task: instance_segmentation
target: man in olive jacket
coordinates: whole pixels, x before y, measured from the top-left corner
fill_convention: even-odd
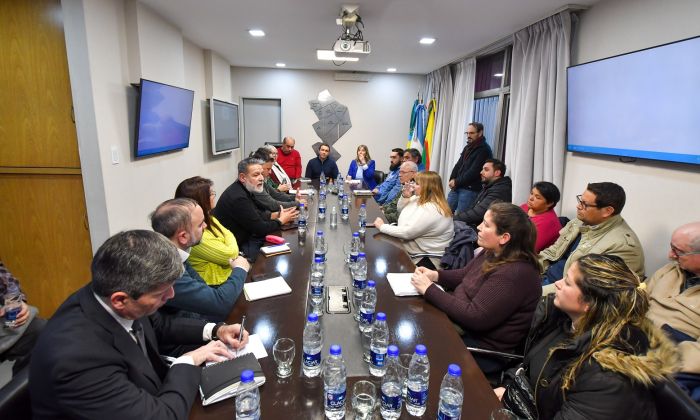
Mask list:
[[[623,188],[612,182],[602,182],[600,183],[589,183],[583,194],[578,196],[577,218],[569,222],[560,232],[560,236],[554,244],[540,252],[539,258],[543,268],[543,284],[548,285],[561,278],[573,262],[590,253],[616,255],[622,258],[631,270],[644,279],[644,260],[643,249],[637,236],[620,214],[625,204],[626,196]],[[554,287],[543,288],[543,294],[554,293]]]

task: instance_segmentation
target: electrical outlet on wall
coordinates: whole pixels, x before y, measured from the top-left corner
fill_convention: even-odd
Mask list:
[[[116,145],[112,145],[111,148],[111,160],[113,165],[116,165],[120,163],[120,158],[118,149]]]

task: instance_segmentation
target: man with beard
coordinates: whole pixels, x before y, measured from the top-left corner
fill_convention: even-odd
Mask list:
[[[401,191],[403,187],[407,187],[412,195],[413,191],[409,184],[414,178],[418,172],[418,168],[415,162],[408,160],[400,164],[399,175],[399,185],[398,192],[394,198],[388,201],[382,206],[382,210],[388,223],[397,223],[399,215],[398,206],[398,201],[401,196]]]
[[[483,165],[480,174],[481,181],[483,185],[483,189],[478,194],[472,206],[464,211],[455,213],[454,219],[465,222],[476,230],[476,227],[481,223],[486,212],[491,204],[497,202],[511,202],[512,198],[512,183],[510,178],[505,175],[506,169],[506,165],[498,159],[487,159]]]
[[[487,159],[492,158],[492,152],[483,135],[484,128],[482,123],[472,122],[467,127],[465,134],[467,139],[467,143],[462,152],[451,173],[448,185],[450,189],[448,196],[448,202],[452,210],[456,214],[470,208],[476,200],[479,193],[482,189],[482,183],[480,179],[480,171]]]
[[[331,149],[329,144],[323,143],[319,146],[318,152],[318,156],[310,160],[307,164],[305,176],[311,179],[319,179],[322,173],[324,174],[327,180],[333,180],[339,178],[339,171],[336,163],[334,159],[330,157],[330,153]]]
[[[399,170],[403,153],[403,149],[399,148],[396,148],[391,150],[390,159],[390,172],[383,183],[372,190],[374,197],[378,204],[383,204],[391,200],[399,194],[401,188],[401,184],[399,180]]]
[[[270,212],[259,207],[253,199],[252,192],[262,192],[264,187],[263,161],[255,158],[246,158],[238,163],[238,179],[223,192],[214,210],[214,214],[221,224],[233,233],[238,243],[239,248],[250,261],[254,261],[260,248],[264,242],[264,236],[280,230],[281,226],[294,220],[298,216],[298,211],[294,206],[286,209],[281,208],[278,212]]]
[[[158,206],[151,216],[152,229],[168,238],[176,247],[184,266],[184,273],[172,284],[176,295],[166,303],[160,310],[165,313],[194,318],[203,318],[213,322],[223,321],[230,312],[242,289],[248,270],[250,266],[246,259],[240,256],[228,260],[232,270],[228,279],[217,287],[210,287],[187,261],[189,257],[189,249],[200,242],[206,225],[202,208],[193,199],[183,198],[179,198],[166,201]]]

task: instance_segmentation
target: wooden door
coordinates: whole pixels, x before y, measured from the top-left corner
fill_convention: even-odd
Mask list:
[[[72,116],[72,102],[61,11],[60,0],[0,1],[0,134],[0,258],[19,280],[30,304],[39,307],[41,316],[49,318],[65,297],[90,280],[89,267],[92,256],[75,126]]]

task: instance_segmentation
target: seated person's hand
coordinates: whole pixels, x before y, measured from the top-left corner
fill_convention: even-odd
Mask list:
[[[277,189],[281,192],[288,192],[290,189],[290,187],[286,184],[280,184]]]
[[[420,273],[424,275],[432,282],[437,282],[438,280],[438,272],[434,270],[431,270],[425,267],[417,267],[415,271],[416,273]]]
[[[506,389],[503,387],[499,387],[494,389],[493,390],[499,400],[502,400],[502,398],[504,394]]]
[[[378,230],[385,222],[379,217],[377,217],[373,223],[373,224]]]
[[[247,272],[250,268],[250,264],[247,260],[247,259],[241,256],[236,257],[238,258],[233,259],[233,258],[229,259],[229,263],[232,269],[238,268],[238,267],[242,268]]]
[[[192,357],[195,366],[199,366],[206,362],[221,362],[232,358],[233,354],[229,350],[224,342],[220,341],[212,341],[197,349],[183,355],[186,355]]]
[[[421,295],[424,295],[427,288],[431,286],[433,283],[428,277],[427,275],[423,273],[416,270],[411,277],[411,283],[417,290]]]
[[[17,316],[14,326],[11,328],[17,328],[25,324],[29,317],[29,308],[26,303],[22,302],[20,311]],[[5,308],[0,306],[0,318],[3,318],[5,315]]]
[[[236,350],[244,347],[248,343],[249,335],[247,330],[244,330],[244,334],[241,340],[239,340],[240,324],[232,324],[220,327],[217,332],[217,337],[223,342],[230,347]]]
[[[281,208],[279,215],[279,219],[282,224],[285,224],[290,222],[296,218],[298,216],[299,212],[295,207],[290,207],[285,209]]]
[[[372,191],[372,194],[376,195],[376,193],[377,195],[379,191],[378,188],[374,188]]]
[[[455,181],[456,180],[452,179],[448,182],[448,185],[450,189],[454,189],[455,187]]]

